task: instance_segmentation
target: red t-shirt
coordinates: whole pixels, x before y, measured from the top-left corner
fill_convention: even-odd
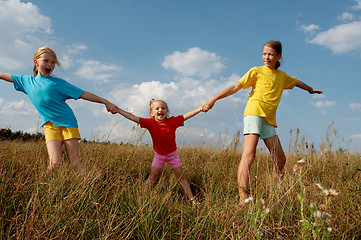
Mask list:
[[[184,125],[184,119],[183,115],[178,115],[180,116],[167,118],[164,122],[158,122],[152,118],[139,118],[141,128],[145,128],[149,131],[152,138],[154,150],[159,154],[164,155],[171,153],[177,150],[176,141],[176,137],[175,133],[177,128]]]

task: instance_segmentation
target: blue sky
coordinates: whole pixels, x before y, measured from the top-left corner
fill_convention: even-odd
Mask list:
[[[336,145],[361,152],[361,98],[359,92],[361,88],[360,62],[361,56],[361,0],[340,0],[336,1],[320,0],[290,1],[282,0],[268,1],[258,0],[254,1],[174,0],[117,0],[97,1],[93,0],[59,1],[40,0],[28,1],[11,0],[7,1],[0,0],[0,71],[16,74],[32,74],[32,60],[35,49],[46,44],[55,50],[62,65],[54,71],[54,75],[60,77],[81,88],[107,98],[119,106],[143,117],[149,117],[148,103],[151,98],[161,98],[167,100],[172,115],[179,115],[199,106],[210,97],[236,81],[252,67],[262,65],[261,54],[263,44],[272,39],[283,42],[283,61],[280,69],[318,89],[322,89],[325,94],[314,96],[297,88],[284,92],[277,114],[278,132],[285,151],[288,147],[290,130],[300,129],[300,136],[317,145],[325,138],[330,124],[337,130],[337,138],[332,138]],[[242,126],[242,116],[249,90],[242,90],[231,97],[219,101],[209,113],[202,113],[187,121],[186,126],[178,130],[178,144],[216,143],[220,138],[225,147]],[[141,133],[133,124],[119,115],[108,114],[103,106],[81,100],[76,101],[70,100],[69,104],[77,116],[82,137],[91,140],[132,141]],[[20,130],[28,132],[42,131],[37,113],[24,93],[14,91],[12,84],[2,81],[0,85],[0,128],[8,127],[15,131]],[[149,142],[149,137],[147,133],[142,141]]]

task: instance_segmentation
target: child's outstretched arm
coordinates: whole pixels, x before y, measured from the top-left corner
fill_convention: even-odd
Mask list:
[[[212,109],[216,101],[229,96],[239,91],[242,87],[242,83],[238,81],[236,83],[230,86],[223,90],[219,93],[211,98],[202,105],[202,111],[206,112],[211,109]]]
[[[82,95],[79,97],[85,100],[93,102],[100,103],[104,104],[108,112],[110,112],[114,114],[117,113],[117,106],[107,100],[89,92],[85,91],[84,91]]]
[[[190,118],[196,115],[202,111],[202,107],[199,107],[195,109],[190,111],[187,113],[183,115],[184,119],[184,121],[185,121]]]
[[[126,111],[122,109],[117,107],[117,113],[121,114],[121,115],[130,120],[134,122],[139,124],[140,122],[139,117],[137,117],[131,113]]]
[[[311,94],[318,93],[316,94],[321,94],[322,92],[322,90],[314,89],[305,83],[299,80],[298,79],[296,86],[302,89],[307,91]]]
[[[0,72],[0,79],[3,79],[4,80],[12,83],[13,81],[11,75],[12,74]]]

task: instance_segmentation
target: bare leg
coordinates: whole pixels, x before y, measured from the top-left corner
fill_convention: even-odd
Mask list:
[[[180,183],[184,191],[188,197],[192,202],[196,203],[196,199],[195,199],[191,190],[190,185],[188,181],[184,175],[183,172],[182,167],[178,167],[173,169],[176,177]]]
[[[48,171],[51,171],[60,167],[62,159],[62,142],[59,140],[51,140],[47,144],[46,143],[49,157],[49,162]]]
[[[266,139],[264,139],[264,142],[271,154],[274,164],[273,172],[273,176],[274,180],[281,179],[282,181],[284,174],[284,166],[286,162],[286,157],[281,145],[280,141],[277,135]]]
[[[73,138],[71,139],[65,140],[64,143],[69,159],[75,170],[76,171],[80,171],[84,170],[84,167],[81,161],[79,154],[79,140],[75,138]]]
[[[160,173],[161,175],[162,169],[153,167],[151,167],[151,171],[149,176],[146,182],[146,185],[144,191],[147,192],[148,192],[153,185],[159,177]]]
[[[256,152],[256,148],[258,143],[259,137],[259,135],[255,134],[246,134],[248,135],[244,135],[244,143],[241,160],[239,165],[238,172],[238,184],[239,190],[240,200],[241,204],[248,196],[249,176],[249,174],[250,168],[255,158]]]

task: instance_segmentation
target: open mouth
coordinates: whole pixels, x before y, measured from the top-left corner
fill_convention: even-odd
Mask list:
[[[51,69],[49,68],[45,68],[45,72],[46,74],[50,74],[51,73]]]
[[[159,118],[160,117],[163,117],[164,115],[164,113],[158,113]]]

